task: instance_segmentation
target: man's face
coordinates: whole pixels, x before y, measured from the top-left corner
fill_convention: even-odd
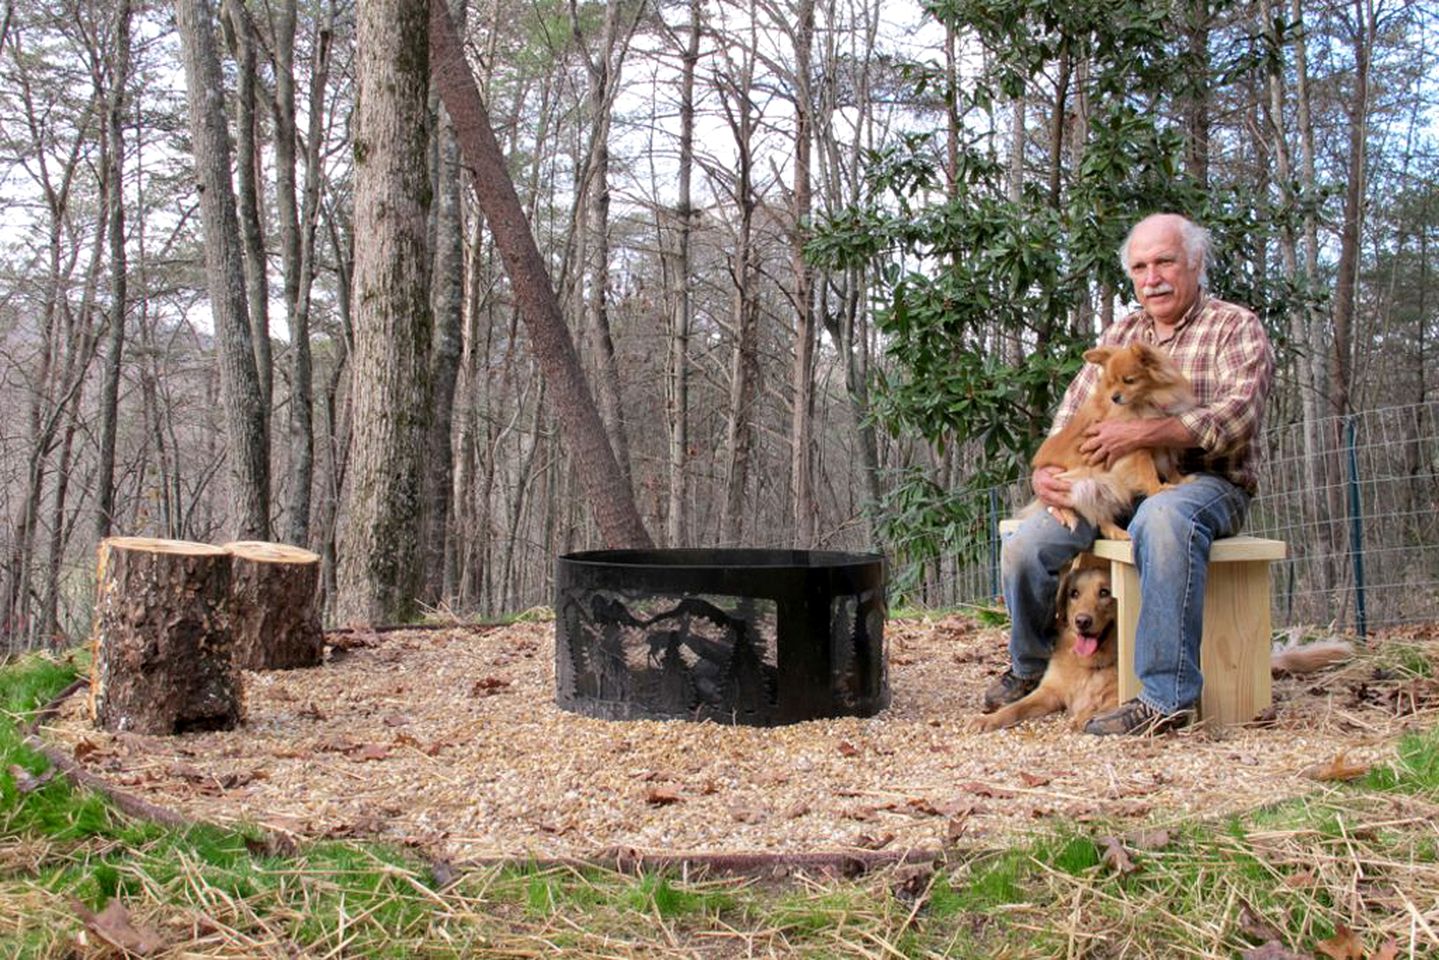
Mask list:
[[[1139,302],[1158,323],[1168,326],[1177,323],[1197,300],[1199,291],[1198,270],[1190,265],[1178,224],[1163,218],[1156,218],[1142,222],[1135,230],[1129,245],[1129,272]]]

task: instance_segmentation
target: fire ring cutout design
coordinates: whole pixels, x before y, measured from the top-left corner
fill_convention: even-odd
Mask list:
[[[819,551],[736,549],[704,549],[587,551],[560,556],[556,572],[556,704],[563,709],[602,719],[684,719],[766,726],[842,715],[871,716],[888,705],[890,696],[882,633],[886,609],[884,563],[880,555]]]

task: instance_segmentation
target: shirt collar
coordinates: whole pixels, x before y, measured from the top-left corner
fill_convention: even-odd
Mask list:
[[[1192,322],[1198,318],[1208,304],[1210,299],[1205,290],[1201,289],[1192,305],[1174,326],[1171,339]],[[1147,309],[1142,309],[1143,324],[1151,342],[1159,342],[1157,327],[1154,319]]]

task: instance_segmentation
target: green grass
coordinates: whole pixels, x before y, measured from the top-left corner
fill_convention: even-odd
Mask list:
[[[667,871],[632,874],[521,863],[464,872],[442,885],[425,859],[411,852],[371,843],[313,842],[286,856],[265,847],[257,832],[200,826],[181,830],[131,820],[100,797],[58,778],[27,794],[17,788],[11,764],[38,776],[47,761],[21,741],[20,725],[83,668],[76,662],[36,656],[0,669],[0,957],[72,957],[81,922],[70,905],[72,897],[96,911],[118,898],[139,926],[164,933],[172,949],[187,956],[316,955],[383,957],[527,956],[561,952],[574,957],[792,956],[797,957],[1234,957],[1259,943],[1242,921],[1242,905],[1281,931],[1284,947],[1309,955],[1342,923],[1358,932],[1371,952],[1393,935],[1403,956],[1432,954],[1438,946],[1409,921],[1408,902],[1423,910],[1439,898],[1439,844],[1428,819],[1439,793],[1439,729],[1403,737],[1393,764],[1324,793],[1220,820],[1169,824],[1165,842],[1145,846],[1126,834],[1126,823],[1061,827],[998,850],[959,852],[932,876],[887,869],[853,879],[816,876],[773,880],[686,877]],[[1121,875],[1104,856],[1106,835],[1120,837],[1137,869]]]

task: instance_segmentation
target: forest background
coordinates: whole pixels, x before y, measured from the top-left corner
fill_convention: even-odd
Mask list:
[[[6,1],[0,26],[0,640],[6,652],[71,643],[88,631],[97,539],[107,535],[286,540],[322,554],[325,609],[331,622],[404,620],[428,608],[488,616],[546,603],[555,555],[608,543],[884,550],[898,599],[942,603],[956,562],[988,542],[994,490],[1016,481],[1085,345],[1130,302],[1114,252],[1131,222],[1152,210],[1184,210],[1212,228],[1219,253],[1212,289],[1261,313],[1280,356],[1269,430],[1296,437],[1315,510],[1343,515],[1337,433],[1352,412],[1404,406],[1409,511],[1433,512],[1439,468],[1430,407],[1439,241],[1439,176],[1431,60],[1436,8],[1407,0],[933,1],[914,6],[868,0],[462,1],[447,10],[505,165],[485,167],[449,94],[431,85],[425,5],[399,0]],[[492,197],[511,186],[554,296],[545,304],[508,256],[521,240]]]

